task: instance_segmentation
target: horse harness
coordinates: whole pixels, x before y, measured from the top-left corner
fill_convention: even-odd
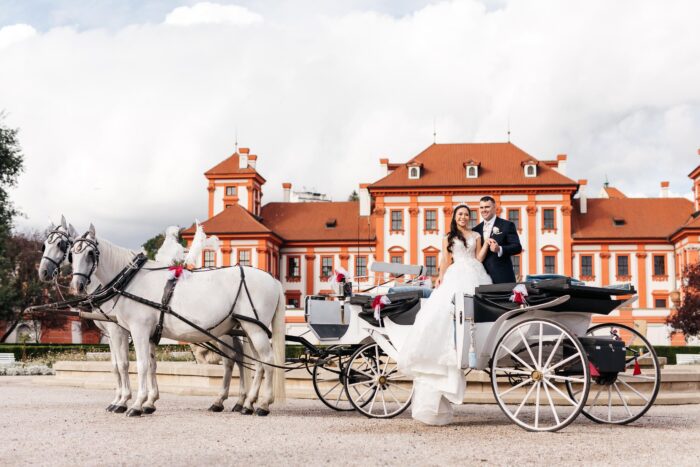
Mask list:
[[[68,233],[61,231],[63,230],[55,229],[49,232],[49,238],[55,234],[58,238],[54,238],[54,240],[49,242],[51,245],[57,241],[59,242],[58,246],[60,251],[62,252],[62,257],[57,261],[50,257],[42,254],[42,259],[46,259],[47,260],[56,266],[57,272],[60,268],[61,263],[65,260],[67,255],[69,254],[69,250],[73,243]],[[42,253],[45,251],[45,245],[42,245]]]

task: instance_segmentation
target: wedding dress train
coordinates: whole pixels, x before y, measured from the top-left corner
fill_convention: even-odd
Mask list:
[[[463,402],[465,386],[464,374],[459,365],[455,345],[455,338],[452,312],[454,308],[453,301],[455,294],[473,294],[477,286],[492,283],[491,279],[481,263],[476,259],[475,252],[478,234],[474,233],[466,239],[466,247],[459,239],[453,239],[452,248],[453,264],[449,266],[439,287],[435,289],[428,300],[423,303],[408,337],[399,350],[399,365],[403,372],[414,378],[414,390],[412,404],[412,414],[413,418],[430,425],[444,425],[450,423],[452,416],[452,403],[459,404]]]

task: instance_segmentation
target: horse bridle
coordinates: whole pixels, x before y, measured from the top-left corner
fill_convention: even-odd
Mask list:
[[[70,248],[72,247],[73,243],[68,233],[58,229],[55,229],[49,232],[48,239],[55,235],[57,236],[47,242],[50,244],[54,244],[57,240],[59,242],[58,247],[62,253],[62,257],[57,261],[50,257],[45,255],[41,258],[47,260],[56,266],[56,270],[54,272],[54,276],[60,268],[61,263],[65,260]],[[42,253],[45,252],[45,245],[42,245]]]
[[[94,257],[90,271],[87,274],[79,272],[73,272],[72,275],[84,277],[87,281],[88,286],[91,282],[91,276],[95,271],[98,266],[99,262],[100,253],[99,249],[99,245],[97,241],[87,238],[88,232],[81,237],[77,239],[73,242],[73,248],[75,248],[78,244],[82,243],[86,243],[87,245],[92,247],[92,252]],[[83,247],[75,252],[80,252],[86,247]],[[72,250],[70,255],[72,257]]]

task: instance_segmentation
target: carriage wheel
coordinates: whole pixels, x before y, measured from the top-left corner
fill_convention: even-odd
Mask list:
[[[496,346],[491,362],[491,377],[493,393],[499,405],[508,418],[528,431],[556,431],[565,427],[575,419],[583,408],[590,386],[588,360],[583,347],[575,335],[562,325],[548,319],[530,319],[515,325],[503,335]],[[578,401],[563,392],[564,382],[570,382],[581,396]]]
[[[314,365],[312,372],[312,381],[314,390],[321,401],[330,408],[337,411],[352,411],[355,409],[348,399],[345,389],[345,368],[354,349],[352,346],[332,346],[326,350],[331,354],[319,364]]]
[[[385,354],[379,345],[375,343],[369,343],[356,350],[346,368],[346,375],[345,388],[349,399],[355,409],[368,417],[375,418],[392,418],[402,413],[410,404],[413,391],[412,381],[399,371],[397,361]]]
[[[657,396],[660,386],[660,368],[657,355],[654,349],[645,337],[633,328],[628,326],[610,323],[604,323],[592,327],[587,331],[587,336],[610,337],[624,341],[626,350],[626,370],[612,377],[604,375],[591,378],[591,396],[582,412],[586,417],[595,422],[609,424],[627,424],[636,420],[645,414],[653,404]],[[572,388],[566,387],[572,397],[578,397],[576,391]],[[649,363],[651,368],[642,369],[640,365],[647,366]]]

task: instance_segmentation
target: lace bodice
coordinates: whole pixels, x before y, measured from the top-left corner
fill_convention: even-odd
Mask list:
[[[466,247],[460,239],[454,238],[452,241],[452,253],[453,261],[456,262],[466,261],[475,259],[476,241],[478,234],[472,231],[471,235],[466,236]]]

